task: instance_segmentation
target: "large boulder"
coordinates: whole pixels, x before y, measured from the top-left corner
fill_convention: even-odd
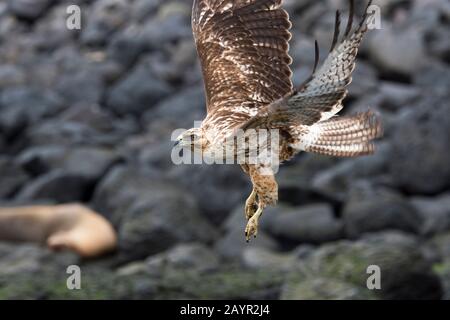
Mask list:
[[[386,229],[396,229],[414,233],[420,233],[423,221],[413,206],[406,199],[392,191],[383,189],[377,190],[370,187],[361,186],[351,192],[350,198],[344,207],[342,215],[344,220],[346,233],[350,237],[357,237],[367,232],[380,231]]]
[[[219,224],[226,219],[226,218],[237,205],[243,203],[251,191],[250,181],[247,175],[241,169],[238,165],[210,165],[206,164],[198,165],[188,165],[184,164],[173,167],[168,174],[171,179],[175,181],[186,190],[190,190],[198,201],[200,208],[213,224]],[[195,184],[195,188],[191,187]]]
[[[279,198],[280,202],[287,203],[294,206],[298,206],[313,203],[329,201],[335,197],[336,191],[329,194],[315,187],[313,182],[321,173],[337,166],[336,164],[337,160],[333,158],[310,153],[304,153],[299,155],[294,159],[287,163],[282,165],[276,177],[279,187]]]
[[[31,125],[46,117],[54,116],[64,108],[62,98],[53,92],[39,90],[36,88],[32,88],[19,86],[0,92],[0,131],[8,137],[13,137],[24,130],[27,125]]]
[[[117,159],[117,154],[112,150],[105,148],[97,147],[75,147],[69,148],[62,146],[49,145],[49,146],[34,147],[27,149],[20,154],[18,160],[22,167],[26,169],[30,174],[37,175],[56,169],[60,169],[70,173],[77,173],[85,177],[89,180],[94,181],[100,178]]]
[[[397,73],[402,75],[411,76],[423,65],[427,58],[423,38],[423,32],[419,29],[411,26],[407,27],[389,26],[385,22],[385,27],[372,33],[369,39],[368,52],[371,59],[381,70],[387,73]]]
[[[53,89],[57,91],[65,100],[67,104],[83,103],[88,104],[100,103],[102,101],[105,89],[105,83],[101,68],[102,64],[98,62],[98,58],[94,59],[92,55],[83,54],[78,47],[67,46],[55,52],[52,61],[55,61],[59,67],[57,76],[52,84]]]
[[[104,45],[108,40],[110,36],[128,21],[130,12],[130,7],[126,0],[100,0],[95,2],[91,10],[88,11],[86,15],[86,22],[81,35],[81,43],[89,45]]]
[[[381,108],[389,110],[399,110],[403,107],[407,107],[415,102],[420,96],[420,90],[418,87],[409,85],[401,84],[393,82],[383,81],[379,87],[381,98]]]
[[[430,262],[426,260],[415,239],[400,233],[382,233],[354,242],[345,241],[324,245],[315,251],[304,260],[298,263],[296,268],[287,279],[281,295],[281,299],[440,299],[442,295],[442,288],[438,277],[433,273]],[[368,279],[374,272],[368,272],[368,266],[379,266],[381,288],[369,290],[367,286]]]
[[[22,188],[15,197],[15,200],[23,202],[43,199],[48,200],[53,200],[59,203],[84,201],[89,198],[92,191],[91,189],[93,182],[81,174],[68,172],[61,169],[57,169],[40,176],[36,178]]]
[[[350,192],[353,186],[359,184],[366,184],[370,181],[372,183],[384,183],[390,177],[386,177],[386,165],[388,161],[391,148],[389,144],[384,143],[378,145],[374,155],[350,159],[341,160],[338,164],[325,168],[312,177],[310,184],[310,188],[325,198],[331,199],[339,203],[347,201]]]
[[[299,207],[295,207],[291,208],[287,207],[279,206],[275,208],[267,209],[261,221],[261,227],[274,237],[287,241],[297,243],[321,243],[336,240],[343,237],[343,223],[334,216],[333,208],[327,204],[315,204]]]
[[[206,116],[206,107],[204,89],[199,86],[188,88],[174,95],[162,100],[151,109],[144,113],[143,122],[153,134],[164,135],[165,137],[170,136],[170,133],[177,129],[188,129],[194,127],[195,121],[200,121]]]
[[[187,3],[170,1],[161,5],[157,13],[153,18],[148,20],[144,25],[143,35],[147,43],[149,43],[151,47],[160,49],[166,45],[181,40],[179,39],[192,37],[192,31],[189,25],[191,9]]]
[[[425,235],[430,235],[446,231],[450,228],[450,194],[446,193],[435,197],[412,197],[410,200],[412,205],[413,205],[423,221],[424,221],[421,228],[421,233]]]
[[[117,226],[119,235],[120,260],[127,261],[146,257],[164,250],[180,242],[192,241],[209,242],[216,238],[217,232],[200,213],[194,197],[186,190],[182,189],[174,183],[161,177],[158,173],[146,172],[121,166],[117,166],[103,180],[97,188],[94,198],[94,206]]]
[[[96,187],[92,203],[96,210],[104,215],[117,227],[126,214],[127,209],[139,198],[144,198],[149,193],[148,191],[152,186],[152,182],[157,179],[161,179],[161,174],[155,171],[144,171],[137,168],[132,168],[122,164],[113,167],[102,179]]]
[[[161,99],[169,95],[172,91],[170,85],[155,76],[154,75],[153,65],[150,57],[141,60],[124,78],[119,80],[113,87],[108,90],[106,101],[107,106],[116,113],[121,115],[128,114],[139,114],[151,107]]]
[[[427,194],[435,194],[448,188],[450,184],[450,155],[449,151],[450,119],[448,111],[448,95],[430,94],[411,109],[401,114],[397,120],[397,125],[392,137],[393,144],[388,169],[396,186],[410,193]]]
[[[71,148],[60,146],[49,145],[27,149],[19,157],[18,162],[26,172],[37,177],[23,188],[17,196],[17,200],[37,200],[40,198],[61,202],[68,201],[82,201],[90,198],[92,191],[94,185],[117,159],[117,154],[112,150],[104,148],[85,147]]]

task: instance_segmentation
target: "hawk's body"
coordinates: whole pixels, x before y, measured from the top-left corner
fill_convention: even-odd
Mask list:
[[[194,137],[189,145],[197,144],[205,154],[214,154],[223,149],[226,141],[240,129],[248,133],[252,129],[278,130],[281,138],[279,160],[284,161],[291,158],[301,150],[335,156],[355,156],[373,153],[372,140],[380,135],[381,127],[375,116],[369,112],[351,117],[334,117],[342,108],[342,101],[347,93],[346,87],[350,83],[358,48],[367,28],[365,15],[358,27],[352,29],[353,5],[351,1],[351,13],[343,39],[339,40],[340,14],[336,14],[336,28],[331,51],[323,66],[316,71],[318,52],[316,42],[316,64],[312,76],[297,91],[292,87],[290,66],[292,60],[288,53],[291,23],[285,10],[281,8],[281,0],[194,0],[192,16],[192,27],[204,78],[208,114],[200,128],[188,130],[182,137]],[[249,221],[246,230],[247,240],[250,235],[256,235],[258,220],[265,206],[277,203],[278,187],[268,164],[245,164],[241,167],[250,175],[254,189],[246,203],[246,214]],[[267,147],[260,145],[256,148]]]

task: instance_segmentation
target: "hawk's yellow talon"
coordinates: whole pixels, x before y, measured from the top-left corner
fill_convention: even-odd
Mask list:
[[[250,237],[253,236],[255,239],[258,232],[258,225],[259,219],[263,211],[263,210],[260,206],[257,211],[255,213],[249,220],[245,230],[247,243],[248,242],[250,241]]]

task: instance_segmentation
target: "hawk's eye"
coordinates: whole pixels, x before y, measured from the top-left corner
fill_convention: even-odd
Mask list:
[[[195,134],[191,134],[190,136],[190,140],[193,141],[197,140],[197,136]]]

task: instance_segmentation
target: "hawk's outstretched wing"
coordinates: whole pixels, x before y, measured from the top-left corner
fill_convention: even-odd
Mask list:
[[[292,88],[290,64],[292,60],[288,54],[288,42],[291,37],[289,30],[291,26],[287,12],[280,8],[282,0],[194,0],[192,16],[192,27],[204,78],[208,113],[209,118],[219,119],[228,121],[232,126],[244,122],[257,113],[258,108],[267,105],[291,92]]]
[[[315,123],[329,119],[342,109],[342,101],[347,95],[347,87],[351,81],[358,49],[364,35],[368,31],[367,22],[368,16],[367,11],[372,1],[369,1],[366,11],[358,27],[352,33],[353,7],[353,1],[350,1],[351,6],[349,18],[344,38],[339,42],[340,15],[338,11],[336,15],[336,27],[331,50],[329,55],[319,70],[315,71],[318,59],[318,51],[316,42],[316,64],[312,76],[301,86],[299,90],[290,94],[266,107],[259,111],[258,114],[241,127],[244,128],[263,126],[275,127],[293,125],[311,125]]]

